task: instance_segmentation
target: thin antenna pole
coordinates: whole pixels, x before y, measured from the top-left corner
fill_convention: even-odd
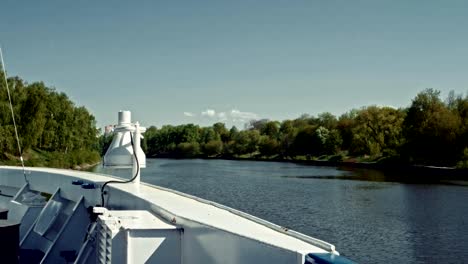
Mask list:
[[[15,131],[16,138],[19,154],[20,159],[23,170],[23,172],[24,178],[26,183],[30,183],[29,182],[26,177],[26,174],[24,162],[22,154],[21,146],[16,123],[13,108],[11,97],[7,80],[6,67],[3,58],[2,50],[0,46],[0,56],[2,68],[4,75],[4,80],[7,91],[10,107],[13,122]]]

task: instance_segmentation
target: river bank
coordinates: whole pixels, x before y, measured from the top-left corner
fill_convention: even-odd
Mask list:
[[[98,153],[94,151],[86,151],[82,150],[78,151],[72,151],[65,153],[54,151],[46,151],[38,149],[26,151],[23,155],[24,165],[30,167],[44,167],[68,169],[79,170],[87,170],[97,165],[102,161]],[[17,166],[21,166],[21,162],[19,157],[8,153],[3,153],[3,157],[1,157],[0,162],[1,165]]]
[[[224,156],[214,157],[198,156],[189,159],[220,160],[256,161],[269,162],[286,162],[304,165],[330,167],[364,169],[368,169],[382,171],[390,181],[411,182],[425,182],[456,181],[464,181],[468,182],[468,169],[461,169],[453,167],[442,167],[411,164],[404,164],[380,162],[375,161],[371,162],[347,161],[322,160],[310,159],[271,158],[251,157],[240,157]],[[149,158],[184,159],[188,158],[183,158],[165,155],[157,155]]]

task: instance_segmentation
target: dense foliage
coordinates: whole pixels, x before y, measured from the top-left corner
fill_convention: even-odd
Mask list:
[[[8,84],[10,91],[21,144],[26,162],[26,165],[60,167],[72,167],[86,163],[94,163],[100,160],[98,150],[100,149],[95,119],[85,108],[75,106],[64,93],[59,93],[53,89],[45,86],[42,82],[27,84],[18,77],[8,78]],[[1,160],[8,164],[18,164],[18,151],[8,98],[3,77],[3,72],[0,72],[0,150]]]
[[[316,116],[304,115],[296,119],[283,121],[259,120],[251,121],[247,129],[239,131],[235,126],[228,130],[223,123],[217,123],[210,127],[201,127],[191,124],[176,126],[167,125],[160,128],[151,127],[146,131],[144,146],[149,156],[182,157],[238,157],[290,159],[307,159],[356,160],[351,157],[357,157],[361,160],[433,165],[468,167],[468,97],[456,96],[452,93],[446,101],[441,100],[439,91],[427,89],[414,98],[409,108],[403,109],[396,109],[389,107],[370,106],[349,111],[338,118],[329,113],[323,113]]]
[[[222,123],[216,123],[208,128],[192,124],[174,126],[168,125],[158,128],[152,126],[146,131],[143,146],[149,156],[189,158],[196,157],[258,158],[273,159],[325,159],[337,161],[346,160],[358,160],[448,166],[468,167],[468,96],[455,95],[452,91],[445,101],[440,98],[440,92],[433,89],[426,89],[416,96],[409,107],[404,109],[396,109],[389,107],[370,106],[352,110],[338,117],[328,113],[322,113],[315,117],[305,114],[295,120],[273,121],[265,119],[259,120],[252,120],[244,130],[238,130],[235,126],[229,129]],[[108,136],[97,137],[98,133],[94,117],[83,107],[77,107],[66,95],[46,86],[41,82],[27,84],[17,76],[8,79],[20,140],[27,165],[61,167],[69,167],[99,161],[99,154],[103,155],[112,138]],[[8,164],[18,164],[18,152],[8,99],[4,82],[0,82],[0,160]],[[4,78],[0,71],[0,81]]]

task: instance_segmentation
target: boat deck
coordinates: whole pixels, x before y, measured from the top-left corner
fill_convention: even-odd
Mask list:
[[[228,207],[196,197],[168,189],[144,183],[138,184],[107,184],[107,194],[105,200],[106,208],[115,212],[121,210],[144,210],[150,212],[159,219],[156,229],[161,229],[165,224],[176,227],[180,232],[180,247],[181,263],[258,263],[253,260],[273,260],[277,263],[304,263],[305,257],[308,253],[327,254],[339,254],[335,250],[334,246],[328,243],[281,227],[261,219]],[[42,168],[28,168],[28,184],[26,185],[20,168],[0,166],[0,189],[3,193],[11,195],[14,191],[26,186],[31,190],[52,194],[60,201],[69,201],[75,208],[84,208],[101,204],[100,187],[104,182],[119,179],[106,175],[58,169]],[[78,185],[72,183],[78,181],[90,184],[95,188],[85,189]],[[82,217],[84,213],[75,213]],[[83,205],[80,207],[80,200]]]

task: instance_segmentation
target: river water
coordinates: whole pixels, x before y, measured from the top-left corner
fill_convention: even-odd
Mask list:
[[[188,193],[232,207],[275,223],[334,244],[341,254],[359,263],[468,263],[468,187],[433,183],[429,184],[409,184],[384,181],[381,172],[366,170],[358,170],[300,165],[291,163],[218,160],[187,160],[147,159],[147,168],[142,169],[142,181]],[[112,170],[98,167],[96,171],[127,177],[131,170]]]

